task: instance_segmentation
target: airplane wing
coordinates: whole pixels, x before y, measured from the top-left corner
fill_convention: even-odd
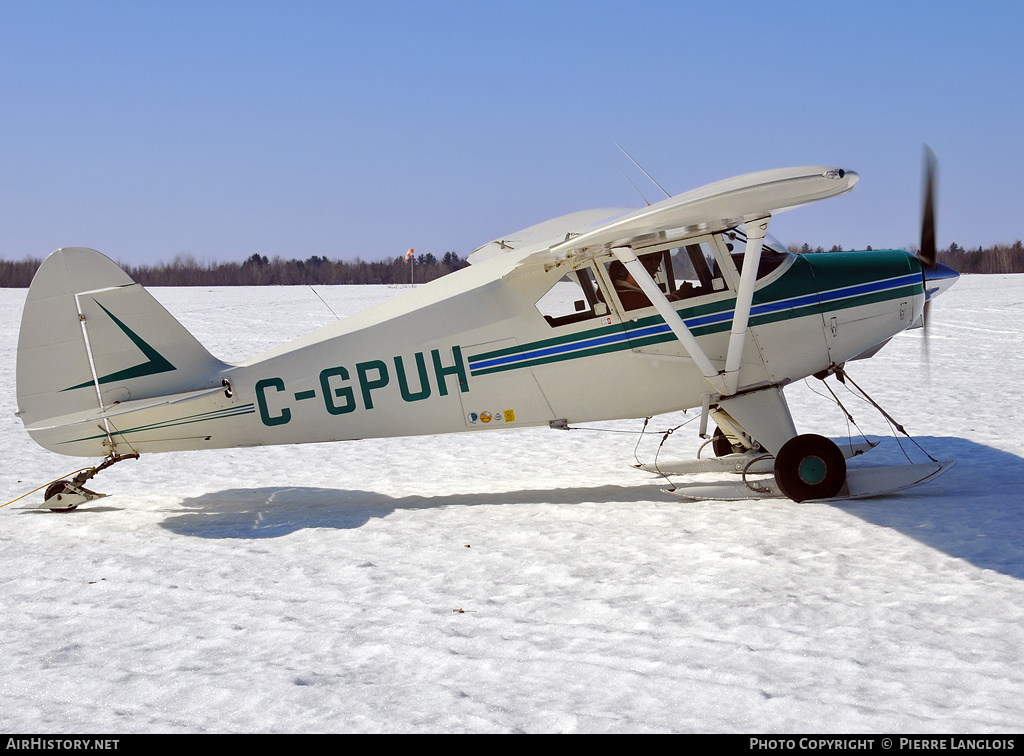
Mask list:
[[[579,212],[546,222],[483,246],[470,255],[470,261],[475,262],[502,254],[517,254],[517,267],[555,264],[570,259],[587,259],[617,246],[632,246],[687,237],[697,233],[722,231],[796,206],[846,193],[852,189],[859,179],[856,173],[826,166],[809,166],[758,172],[718,182],[676,196],[638,210],[606,209]]]
[[[633,212],[634,208],[608,208],[581,211],[556,218],[519,231],[505,237],[489,242],[470,253],[467,259],[474,265],[500,255],[513,254],[521,258],[538,251],[547,250],[552,246],[571,237],[594,229]]]

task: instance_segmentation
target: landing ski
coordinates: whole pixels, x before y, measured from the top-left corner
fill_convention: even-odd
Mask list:
[[[819,502],[841,501],[886,495],[927,483],[937,478],[956,465],[956,459],[947,461],[885,467],[857,468],[848,469],[846,482],[840,494],[832,498],[812,500]],[[664,491],[682,498],[697,501],[736,501],[786,498],[772,477],[761,479],[731,480],[703,483],[685,484]]]
[[[683,475],[703,473],[768,474],[773,473],[774,457],[762,451],[747,451],[716,457],[700,458],[692,460],[680,460],[654,464],[634,465],[636,469],[663,475]],[[858,443],[836,442],[846,459],[861,455],[875,447],[878,442],[867,441]]]

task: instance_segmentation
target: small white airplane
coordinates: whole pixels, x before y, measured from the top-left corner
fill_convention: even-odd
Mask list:
[[[847,471],[845,451],[826,437],[798,433],[782,389],[793,380],[842,372],[845,362],[871,356],[899,331],[922,324],[927,302],[954,282],[958,274],[935,260],[932,169],[929,161],[921,254],[894,250],[795,255],[766,235],[772,216],[779,211],[849,192],[858,181],[857,173],[823,166],[764,171],[726,180],[636,210],[598,209],[567,215],[492,241],[469,255],[472,265],[238,365],[216,359],[143,288],[101,253],[82,248],[60,248],[42,263],[27,294],[17,353],[17,411],[31,437],[46,449],[66,455],[104,457],[103,463],[47,487],[43,507],[66,511],[100,495],[83,487],[100,469],[146,453],[519,428],[649,416],[689,408],[702,407],[701,435],[715,420],[718,462],[678,470],[751,470],[751,462],[767,460],[775,481],[743,489],[734,499],[779,494],[798,501],[873,495],[923,483],[944,471],[953,462]]]

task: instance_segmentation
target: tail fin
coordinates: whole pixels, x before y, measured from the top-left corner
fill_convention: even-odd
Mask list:
[[[17,353],[17,395],[20,417],[27,426],[89,410],[101,410],[118,403],[218,386],[227,365],[215,358],[145,290],[108,258],[90,249],[66,248],[54,252],[42,263],[31,284],[24,309]]]

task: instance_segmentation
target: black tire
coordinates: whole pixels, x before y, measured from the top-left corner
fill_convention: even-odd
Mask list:
[[[846,480],[846,462],[842,452],[831,440],[815,434],[804,434],[791,439],[783,445],[776,457],[774,472],[776,482],[784,494],[793,501],[800,502],[813,499],[825,499],[835,497],[842,489]]]
[[[61,480],[50,484],[46,489],[44,495],[44,500],[47,500],[58,494],[62,494],[66,489],[67,481]]]
[[[732,444],[724,432],[720,427],[716,427],[715,431],[712,438],[712,447],[716,457],[722,457],[734,453],[743,453],[748,449],[741,444]],[[759,445],[756,441],[752,441],[752,447],[755,451],[760,449]]]
[[[44,493],[44,502],[47,501],[53,497],[63,494],[67,489],[68,481],[61,480],[50,484],[46,489]],[[77,505],[73,507],[65,507],[54,509],[50,509],[51,512],[62,512],[71,511],[77,508]]]
[[[713,451],[716,457],[722,457],[732,453],[741,452],[745,449],[741,446],[734,446],[729,440],[721,428],[716,427],[712,440],[712,445]]]

